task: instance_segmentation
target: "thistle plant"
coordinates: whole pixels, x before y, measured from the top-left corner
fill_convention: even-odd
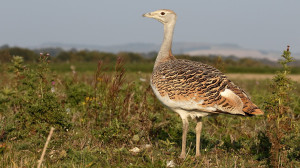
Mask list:
[[[267,135],[271,143],[269,163],[271,167],[284,167],[284,165],[287,161],[287,155],[285,146],[283,142],[286,137],[292,129],[292,118],[293,112],[291,109],[292,93],[293,89],[294,89],[292,80],[288,76],[290,73],[290,68],[287,64],[293,61],[293,59],[289,50],[289,45],[281,57],[284,58],[278,62],[282,65],[282,70],[276,73],[276,74],[272,80],[271,87],[272,93],[267,103],[266,108],[267,114]]]

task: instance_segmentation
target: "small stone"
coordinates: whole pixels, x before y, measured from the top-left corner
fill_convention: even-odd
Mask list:
[[[172,159],[171,161],[167,161],[167,167],[175,167],[176,165]]]
[[[145,82],[147,80],[144,78],[140,78],[140,81]]]
[[[128,151],[135,153],[139,153],[141,151],[138,147],[134,147],[134,148]]]
[[[146,144],[145,147],[147,149],[151,148],[153,146],[149,144]]]

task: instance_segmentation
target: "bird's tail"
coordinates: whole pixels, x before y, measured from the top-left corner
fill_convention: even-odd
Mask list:
[[[243,110],[245,113],[245,114],[250,116],[257,115],[262,115],[265,113],[254,104],[249,105],[251,106],[247,105],[249,106],[244,106]]]
[[[255,109],[249,114],[254,115],[263,115],[264,113],[261,109],[257,108],[258,109]]]

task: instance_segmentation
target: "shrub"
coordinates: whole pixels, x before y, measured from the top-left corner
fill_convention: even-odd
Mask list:
[[[29,68],[23,65],[23,61],[22,57],[14,56],[12,60],[12,68],[14,75],[11,88],[5,88],[1,90],[1,98],[2,96],[1,104],[14,110],[14,126],[17,130],[21,130],[26,132],[28,130],[34,130],[40,128],[39,124],[45,124],[45,129],[51,126],[62,128],[66,128],[70,126],[66,115],[56,92],[52,82],[53,76],[49,71],[48,64],[47,55],[41,54],[38,65]],[[5,114],[9,116],[9,113]]]

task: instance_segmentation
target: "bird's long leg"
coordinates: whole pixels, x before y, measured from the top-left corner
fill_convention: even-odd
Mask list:
[[[184,159],[186,155],[186,140],[188,129],[189,123],[187,118],[182,118],[183,126],[182,141],[182,149],[181,153],[179,157]]]
[[[200,139],[202,127],[202,118],[197,118],[197,124],[195,129],[196,131],[196,157],[199,157],[200,155]]]

